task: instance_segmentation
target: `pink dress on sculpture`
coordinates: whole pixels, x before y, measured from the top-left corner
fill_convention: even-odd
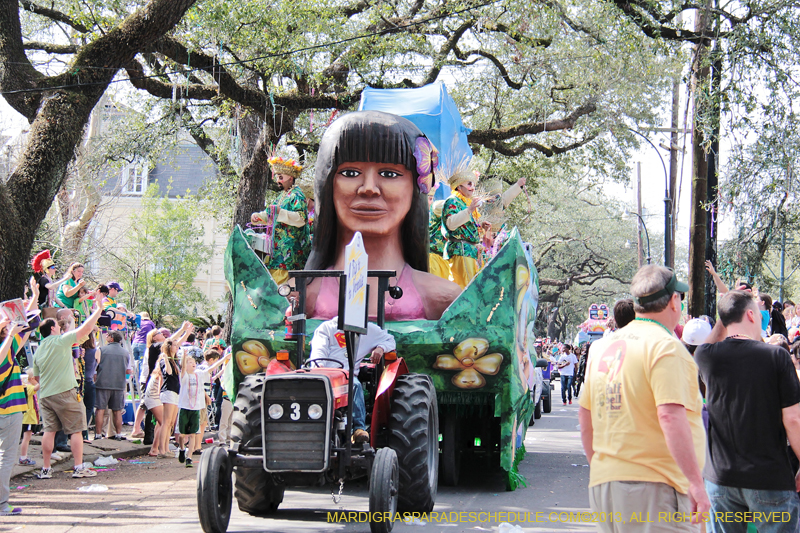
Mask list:
[[[406,263],[396,284],[403,290],[402,299],[394,300],[387,293],[384,306],[386,321],[402,321],[426,319],[423,303],[413,282],[411,269]],[[330,319],[338,315],[339,279],[331,277],[322,278],[320,289],[316,301],[314,319]],[[377,318],[370,315],[369,320],[374,320]]]

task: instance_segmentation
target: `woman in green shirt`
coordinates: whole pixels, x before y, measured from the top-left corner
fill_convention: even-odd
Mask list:
[[[59,287],[56,297],[57,306],[67,308],[74,308],[75,301],[78,297],[79,291],[86,284],[83,278],[84,270],[84,266],[79,263],[73,263],[69,268],[67,274],[70,278]]]

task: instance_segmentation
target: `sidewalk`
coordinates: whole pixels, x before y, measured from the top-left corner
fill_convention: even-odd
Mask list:
[[[146,455],[150,449],[150,445],[142,445],[142,439],[132,439],[129,438],[123,442],[110,439],[93,440],[90,444],[84,443],[84,462],[94,462],[98,457],[112,455],[116,458],[125,458]],[[33,436],[28,451],[28,457],[36,461],[36,466],[15,465],[12,472],[12,478],[41,471],[43,464],[41,445],[41,436]],[[51,465],[55,471],[71,470],[74,465],[71,452],[59,452],[63,459],[59,461],[52,461]],[[129,435],[133,427],[125,425],[123,430]]]

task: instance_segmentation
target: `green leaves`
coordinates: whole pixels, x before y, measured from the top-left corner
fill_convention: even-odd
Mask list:
[[[210,247],[203,243],[203,229],[192,202],[182,199],[172,199],[160,196],[158,185],[150,185],[142,199],[141,211],[126,232],[122,249],[114,263],[113,268],[119,280],[125,288],[132,308],[147,311],[155,322],[160,322],[169,316],[181,318],[195,315],[207,305],[204,294],[192,285],[199,268],[209,260],[211,253]]]

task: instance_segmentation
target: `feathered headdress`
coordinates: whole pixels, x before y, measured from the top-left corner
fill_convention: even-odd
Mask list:
[[[279,156],[275,156],[268,159],[268,161],[274,173],[283,174],[298,178],[303,170],[303,167],[293,159],[284,159]]]
[[[49,250],[45,250],[33,256],[32,263],[32,267],[35,273],[44,273],[54,262],[51,257],[51,254]]]

